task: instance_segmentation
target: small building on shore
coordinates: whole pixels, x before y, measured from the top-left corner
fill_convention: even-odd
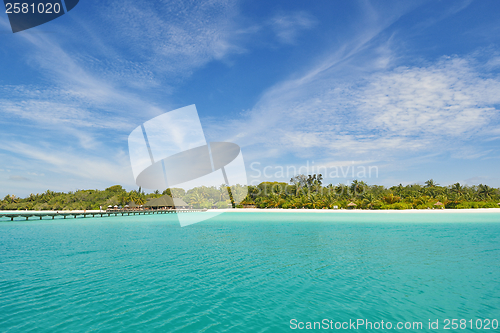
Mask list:
[[[137,205],[133,200],[129,202],[127,206],[124,207],[127,207],[128,205],[128,209],[134,210],[138,210],[142,207],[139,205]]]
[[[444,204],[439,201],[435,203],[434,206],[436,206],[436,208],[444,209]]]
[[[179,198],[172,198],[174,203],[174,207],[177,209],[187,209],[191,208],[186,202]]]
[[[253,203],[244,203],[246,204],[242,204],[243,208],[254,208],[255,210],[256,206],[254,203]]]
[[[143,206],[150,209],[185,209],[190,208],[188,204],[181,199],[179,198],[172,198],[171,196],[167,195],[163,195],[162,197],[151,199]]]

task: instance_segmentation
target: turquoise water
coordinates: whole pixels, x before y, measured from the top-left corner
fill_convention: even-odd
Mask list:
[[[0,223],[0,332],[138,332],[291,332],[291,322],[319,322],[325,319],[340,323],[362,319],[372,322],[423,322],[423,330],[411,329],[406,331],[428,331],[428,321],[438,321],[441,332],[446,319],[500,319],[500,214],[379,214],[337,213],[333,214],[261,213],[226,213],[204,222],[180,229],[174,215],[114,217]],[[484,331],[466,328],[458,331]],[[371,331],[362,326],[359,331]]]

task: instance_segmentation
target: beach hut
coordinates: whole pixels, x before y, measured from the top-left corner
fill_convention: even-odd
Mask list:
[[[439,202],[437,202],[433,205],[436,206],[438,208],[439,208],[443,209],[444,207],[443,203],[442,203],[438,201]]]
[[[153,199],[149,201],[144,206],[149,207],[155,209],[171,209],[175,208],[180,209],[185,209],[189,208],[189,205],[181,199],[179,198],[172,198],[172,197],[168,195],[161,196],[163,197]]]
[[[256,205],[253,203],[244,203],[246,204],[242,204],[243,208],[252,208],[252,209],[256,208]]]
[[[351,202],[346,206],[350,209],[355,209],[356,205],[357,206],[354,202]]]
[[[134,201],[130,201],[126,207],[128,207],[130,209],[135,210],[139,209],[139,205],[137,205]]]
[[[186,202],[179,198],[173,198],[174,206],[177,209],[186,209],[190,208],[188,204]]]

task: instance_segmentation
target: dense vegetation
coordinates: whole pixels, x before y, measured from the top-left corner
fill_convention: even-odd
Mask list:
[[[355,180],[349,185],[342,184],[322,186],[322,175],[298,175],[290,180],[290,184],[275,182],[265,182],[255,186],[249,186],[249,194],[242,204],[246,205],[253,204],[260,208],[296,208],[325,209],[354,207],[358,209],[399,209],[466,208],[499,208],[498,203],[500,199],[500,190],[486,185],[472,186],[463,186],[458,183],[448,186],[440,186],[431,179],[426,182],[424,186],[416,184],[404,186],[400,184],[389,188],[377,185],[369,185],[362,181]]]
[[[458,183],[448,186],[440,186],[431,179],[423,185],[414,184],[405,186],[399,185],[388,188],[377,185],[369,185],[362,181],[354,180],[350,185],[340,184],[323,186],[321,175],[298,175],[290,180],[289,184],[281,182],[264,182],[256,186],[248,186],[248,193],[245,198],[245,186],[233,186],[228,193],[226,186],[214,187],[199,187],[186,191],[178,188],[168,189],[161,193],[157,191],[147,194],[140,189],[128,192],[118,184],[104,190],[82,190],[66,193],[55,192],[48,190],[41,194],[32,194],[24,199],[8,194],[0,202],[0,210],[56,210],[97,209],[111,205],[125,205],[132,201],[139,205],[146,203],[148,199],[168,194],[182,199],[195,208],[226,208],[231,206],[234,198],[242,203],[237,207],[254,206],[261,208],[298,208],[321,209],[347,208],[368,209],[412,209],[445,208],[497,208],[500,201],[500,190],[486,185],[464,186]]]
[[[195,188],[187,191],[179,188],[168,189],[162,192],[157,191],[148,194],[144,193],[141,189],[128,192],[119,185],[116,185],[104,190],[79,190],[75,192],[64,193],[47,190],[46,192],[39,194],[32,194],[25,198],[21,198],[14,195],[6,195],[0,202],[0,210],[81,210],[85,209],[90,210],[97,210],[102,206],[105,210],[109,205],[113,206],[118,205],[124,206],[132,201],[138,205],[142,205],[146,203],[148,199],[159,197],[166,194],[182,199],[194,207],[199,208],[211,208],[214,206],[220,208],[228,208],[231,204],[232,197],[229,195],[226,186],[214,187],[203,187]],[[242,193],[245,187],[237,186],[232,189],[234,193]]]

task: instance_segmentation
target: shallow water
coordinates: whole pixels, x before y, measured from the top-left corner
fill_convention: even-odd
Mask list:
[[[290,320],[295,319],[299,322],[330,320],[334,323],[360,319],[376,322],[423,322],[423,331],[429,331],[427,322],[439,320],[439,329],[443,328],[445,319],[493,319],[500,320],[500,214],[367,214],[345,213],[326,214],[256,213],[225,213],[207,221],[181,228],[173,215],[134,216],[0,223],[0,332],[85,332],[89,331],[130,332],[271,332],[292,331]],[[479,331],[467,328],[459,331]]]

